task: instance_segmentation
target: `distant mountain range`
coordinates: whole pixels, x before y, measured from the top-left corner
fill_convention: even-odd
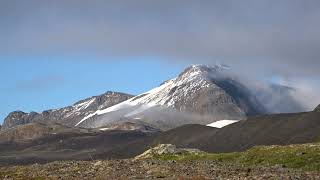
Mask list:
[[[89,98],[78,102],[71,106],[59,109],[45,111],[41,113],[32,112],[26,113],[20,111],[12,112],[4,121],[2,129],[9,128],[19,124],[24,124],[32,122],[57,122],[69,126],[77,126],[89,128],[94,128],[112,126],[117,123],[130,122],[147,124],[159,129],[170,129],[185,124],[193,123],[206,124],[222,119],[244,119],[248,116],[261,114],[265,113],[263,106],[259,103],[245,86],[238,82],[230,78],[222,76],[226,68],[225,66],[215,66],[195,65],[188,68],[177,77],[163,83],[158,87],[140,95],[134,96],[127,94],[115,92],[108,92],[102,95]]]
[[[156,129],[167,130],[186,124],[200,124],[205,125],[220,120],[244,120],[248,117],[271,113],[272,108],[278,110],[275,112],[287,112],[289,108],[299,112],[301,108],[298,103],[293,100],[288,103],[290,105],[281,106],[282,98],[290,100],[287,92],[294,90],[288,87],[277,85],[271,85],[272,92],[254,91],[245,84],[235,78],[228,75],[229,67],[222,65],[211,66],[203,65],[194,65],[187,68],[179,75],[175,78],[166,81],[159,86],[149,91],[136,96],[118,92],[113,92],[109,91],[104,94],[79,101],[73,105],[59,109],[49,110],[39,113],[34,112],[28,113],[17,111],[10,113],[5,119],[1,129],[7,129],[19,125],[33,122],[50,123],[58,123],[72,127],[76,126],[86,128],[104,128],[125,127],[117,124],[124,124],[129,122],[139,126],[148,126]],[[272,101],[275,96],[278,101]]]

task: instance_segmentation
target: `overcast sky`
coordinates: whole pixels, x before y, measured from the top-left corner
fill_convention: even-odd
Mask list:
[[[14,66],[23,66],[29,62],[40,61],[48,57],[64,66],[71,58],[75,64],[77,60],[86,61],[94,67],[95,61],[105,61],[107,70],[108,63],[117,63],[119,59],[126,59],[126,62],[134,61],[138,58],[151,59],[169,68],[171,63],[184,65],[191,64],[211,64],[220,63],[227,64],[240,74],[259,77],[264,76],[277,77],[286,83],[299,84],[309,90],[319,88],[320,66],[320,0],[314,0],[195,0],[65,0],[61,1],[47,0],[0,0],[0,63],[6,63],[10,60],[21,61]],[[38,73],[43,85],[45,81],[62,82],[64,74],[50,75]],[[33,83],[22,83],[20,87],[30,87]],[[10,81],[10,76],[2,72],[1,76],[6,76]],[[158,68],[147,64],[145,68]],[[10,86],[5,83],[0,86]],[[51,68],[45,66],[37,68]]]

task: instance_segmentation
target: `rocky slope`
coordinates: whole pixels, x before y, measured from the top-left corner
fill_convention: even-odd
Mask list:
[[[314,111],[316,112],[320,112],[320,105],[318,105],[315,109]]]
[[[114,105],[133,97],[132,95],[116,92],[109,91],[101,95],[92,97],[78,102],[71,106],[66,107],[58,109],[43,111],[42,113],[30,112],[32,113],[27,113],[20,111],[16,111],[9,114],[5,119],[3,124],[2,129],[7,129],[15,126],[32,122],[57,122],[66,125],[70,126],[74,126],[79,120],[83,118],[89,114],[98,110],[107,108]]]
[[[85,117],[76,124],[77,126],[94,128],[104,126],[124,120],[134,122],[143,122],[154,127],[166,130],[185,124],[195,123],[200,124],[209,124],[216,120],[227,119],[244,119],[248,116],[252,116],[266,113],[265,109],[257,100],[250,90],[239,82],[225,75],[225,66],[216,66],[194,65],[186,69],[176,78],[166,81],[158,87],[114,106],[104,109],[99,110]]]

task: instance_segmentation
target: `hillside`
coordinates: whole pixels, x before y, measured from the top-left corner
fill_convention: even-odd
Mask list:
[[[180,147],[198,148],[199,149],[208,152],[227,152],[242,151],[257,145],[280,145],[295,144],[313,142],[320,139],[320,113],[316,112],[307,112],[305,113],[284,114],[266,115],[252,118],[229,125],[220,129],[217,129],[199,125],[188,125],[176,128],[158,135],[154,140],[154,144],[174,144]]]
[[[153,131],[135,130],[112,130],[104,131],[97,129],[72,128],[54,124],[54,125],[35,123],[28,123],[30,124],[20,125],[0,132],[0,165],[15,164],[24,164],[41,163],[60,160],[82,160],[105,159],[120,159],[133,157],[143,152],[148,147]]]

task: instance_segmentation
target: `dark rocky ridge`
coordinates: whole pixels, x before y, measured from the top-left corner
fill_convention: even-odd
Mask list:
[[[315,109],[314,111],[316,112],[320,112],[320,105],[318,105]]]
[[[20,111],[11,112],[5,119],[3,124],[2,129],[10,128],[15,126],[32,122],[57,122],[69,126],[74,126],[78,121],[78,120],[95,111],[109,107],[119,103],[134,96],[128,94],[116,92],[109,91],[99,96],[94,96],[78,102],[71,106],[53,110],[47,110],[40,113],[35,112],[27,113]]]

